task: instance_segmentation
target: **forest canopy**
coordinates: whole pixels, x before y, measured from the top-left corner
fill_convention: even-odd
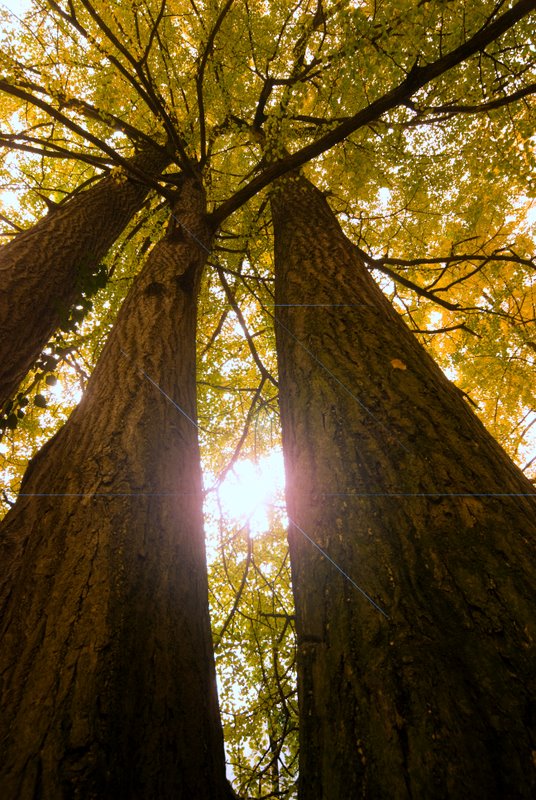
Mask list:
[[[84,393],[127,292],[168,225],[169,211],[184,176],[201,176],[214,237],[203,276],[197,308],[197,427],[203,462],[212,624],[228,759],[237,792],[246,797],[294,797],[297,766],[297,716],[294,617],[282,482],[281,448],[276,351],[273,224],[269,198],[276,181],[301,173],[323,194],[355,252],[397,312],[494,437],[533,483],[536,477],[535,429],[536,290],[534,168],[534,2],[323,0],[288,2],[169,0],[32,0],[20,14],[1,6],[0,242],[8,248],[33,227],[64,215],[100,187],[111,187],[119,199],[129,186],[144,187],[125,202],[124,221],[90,267],[79,261],[67,299],[46,298],[47,272],[38,282],[44,293],[33,298],[33,309],[54,307],[50,330],[0,409],[1,505],[4,514],[14,505],[28,461],[63,424]],[[237,493],[248,494],[255,482],[276,483],[278,492],[243,513],[225,507],[224,487],[249,470],[254,478]],[[137,379],[161,394],[164,376],[140,373]],[[27,330],[22,320],[9,335],[17,353]],[[0,284],[0,309],[12,316],[13,299]],[[253,536],[251,518],[261,505],[266,514]],[[268,464],[263,478],[251,464]]]

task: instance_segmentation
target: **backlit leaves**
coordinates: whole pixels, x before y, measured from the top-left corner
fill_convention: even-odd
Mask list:
[[[108,254],[99,274],[84,277],[76,307],[65,310],[65,323],[3,415],[6,500],[12,501],[27,458],[62,421],[86,382],[133,275],[162,231],[165,195],[190,158],[200,162],[211,211],[232,201],[211,254],[199,309],[199,417],[205,469],[220,478],[237,458],[253,458],[279,444],[273,308],[272,239],[265,190],[237,209],[232,196],[264,172],[265,166],[300,150],[456,47],[516,4],[459,0],[375,2],[351,0],[252,2],[161,0],[35,0],[22,25],[3,27],[0,67],[2,126],[0,234],[7,240],[107,170],[124,180],[123,161],[149,141],[167,146],[174,159],[143,210]],[[327,196],[348,235],[397,309],[520,465],[528,465],[534,455],[536,314],[533,212],[535,58],[530,36],[535,19],[528,17],[467,60],[433,80],[307,164],[304,171]],[[218,523],[219,555],[212,563],[213,607],[229,751],[237,783],[248,796],[292,796],[296,750],[292,688],[293,639],[288,574],[280,520],[269,535],[253,543],[229,521]],[[232,618],[218,642],[238,594],[249,557],[248,576]],[[385,354],[387,369],[402,369],[394,354]],[[246,701],[240,708],[232,697],[237,685]]]

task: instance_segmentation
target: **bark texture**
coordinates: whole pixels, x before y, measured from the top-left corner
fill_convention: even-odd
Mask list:
[[[0,410],[13,395],[56,329],[79,295],[85,276],[95,271],[101,260],[124,229],[135,212],[139,210],[148,192],[148,187],[139,179],[122,176],[107,177],[46,216],[30,229],[18,235],[0,250]],[[158,175],[171,159],[157,150],[141,154],[132,160],[132,166],[151,175]]]
[[[291,555],[299,647],[300,747],[300,800],[408,799],[509,800],[536,797],[534,721],[534,641],[536,500],[534,489],[469,409],[462,397],[416,340],[367,273],[322,195],[302,177],[280,183],[272,198],[276,259],[276,327]],[[389,616],[385,618],[305,537],[318,544]]]
[[[202,192],[193,181],[187,181],[175,206],[169,232],[153,251],[127,297],[83,399],[67,423],[29,465],[18,502],[0,528],[1,707],[0,728],[0,794],[3,800],[118,800],[193,800],[217,800],[228,797],[210,630],[202,513],[202,490],[196,425],[195,372],[196,299],[202,269],[212,234],[207,225]]]

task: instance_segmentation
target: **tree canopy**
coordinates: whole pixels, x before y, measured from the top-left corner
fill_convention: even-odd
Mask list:
[[[210,563],[213,624],[229,756],[239,790],[251,796],[292,796],[296,766],[293,615],[281,499],[272,507],[270,530],[257,537],[221,513],[214,489],[241,459],[257,460],[280,445],[274,327],[273,234],[267,193],[275,179],[298,168],[326,195],[349,239],[395,308],[529,478],[534,477],[536,302],[534,246],[534,91],[534,0],[470,3],[465,0],[268,2],[144,0],[129,3],[80,0],[34,0],[22,16],[2,10],[0,169],[2,242],[8,244],[43,218],[55,216],[106,178],[121,187],[129,180],[143,185],[148,195],[109,250],[77,283],[75,300],[59,308],[60,325],[2,412],[2,501],[6,510],[14,501],[28,459],[64,421],[83,390],[132,279],[161,233],[180,174],[201,173],[216,234],[202,288],[198,316],[198,416],[207,487],[207,528],[214,543]],[[163,165],[153,170],[137,154],[159,152]]]

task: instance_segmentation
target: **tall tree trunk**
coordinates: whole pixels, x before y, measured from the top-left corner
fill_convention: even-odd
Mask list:
[[[0,249],[0,411],[13,395],[24,377],[78,296],[85,276],[95,272],[101,260],[121,233],[135,212],[139,210],[148,192],[148,186],[136,179],[113,175],[102,179],[94,186],[53,211]],[[162,150],[146,151],[131,160],[132,166],[149,174],[157,176],[170,160]]]
[[[211,238],[200,188],[187,180],[176,203],[168,234],[154,249],[126,299],[82,401],[65,426],[30,463],[18,501],[2,523],[0,534],[1,703],[0,794],[4,800],[56,799],[217,800],[228,796],[210,630],[202,513],[202,490],[196,425],[195,372],[196,301],[201,273]]]
[[[422,348],[367,273],[320,192],[302,177],[281,183],[272,198],[276,268],[276,326],[291,555],[299,647],[300,744],[300,800],[351,800],[355,798],[516,799],[536,796],[534,749],[534,615],[536,504],[533,488],[469,409],[461,395]],[[388,615],[388,619],[360,592],[361,588]],[[348,577],[343,576],[317,547],[321,547]]]

